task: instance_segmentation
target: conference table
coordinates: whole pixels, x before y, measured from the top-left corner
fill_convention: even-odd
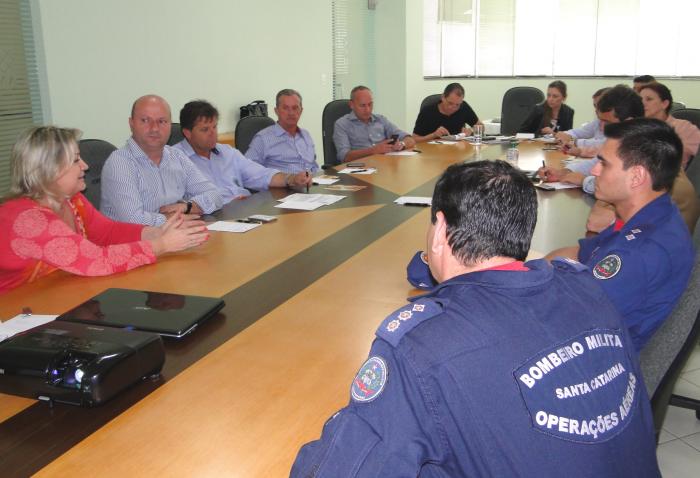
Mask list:
[[[224,298],[226,304],[220,313],[180,340],[165,339],[166,361],[160,377],[142,381],[101,406],[88,408],[57,404],[52,407],[32,399],[0,394],[0,476],[221,476],[262,477],[286,476],[301,445],[319,437],[325,420],[348,402],[351,380],[367,355],[377,327],[384,317],[405,303],[406,297],[419,293],[406,280],[405,266],[414,253],[424,247],[430,209],[393,204],[398,196],[430,196],[437,178],[451,163],[505,157],[506,145],[473,146],[462,141],[458,145],[419,143],[416,156],[371,156],[361,161],[378,172],[371,175],[339,175],[342,184],[366,186],[356,192],[336,192],[313,185],[311,193],[345,194],[346,199],[313,211],[294,211],[275,208],[276,200],[291,192],[283,189],[259,192],[245,200],[232,202],[205,220],[229,220],[255,213],[278,215],[278,220],[242,234],[212,232],[209,241],[196,249],[162,256],[157,264],[107,277],[78,277],[59,271],[0,296],[0,321],[14,317],[28,306],[34,314],[61,314],[110,287]],[[538,220],[529,257],[539,257],[556,248],[574,244],[585,233],[585,222],[592,200],[577,189],[538,192]],[[527,142],[520,144],[520,169],[536,170],[543,162],[556,166],[565,156],[555,151],[543,151],[541,142]]]

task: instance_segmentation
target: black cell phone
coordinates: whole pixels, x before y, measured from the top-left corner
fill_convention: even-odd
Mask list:
[[[365,163],[361,162],[349,162],[351,163],[347,163],[346,166],[352,168],[365,167]]]
[[[395,144],[399,137],[399,135],[397,134],[393,134],[390,139],[389,143],[387,143],[391,145]]]

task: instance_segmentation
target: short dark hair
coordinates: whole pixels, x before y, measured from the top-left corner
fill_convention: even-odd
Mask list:
[[[191,131],[197,120],[201,118],[208,119],[219,118],[219,111],[210,103],[204,100],[194,100],[185,104],[181,110],[179,116],[181,129],[186,129]]]
[[[435,223],[438,210],[444,214],[447,225],[447,238],[453,254],[466,266],[497,256],[511,257],[517,260],[525,260],[528,252],[537,217],[537,199],[533,184],[523,173],[503,160],[461,163],[450,166],[439,179],[434,189],[431,211],[431,221]]]
[[[288,89],[283,89],[278,92],[276,96],[276,107],[279,107],[280,99],[283,96],[297,96],[299,99],[300,106],[303,106],[303,101],[301,96],[299,92],[293,89],[286,88]]]
[[[606,138],[619,140],[617,154],[622,160],[624,170],[636,165],[641,165],[650,173],[652,180],[652,187],[653,191],[670,190],[679,173],[682,161],[683,145],[680,139],[672,127],[663,121],[647,118],[639,118],[619,123],[607,124],[604,131]]]
[[[446,97],[451,94],[455,92],[457,92],[459,96],[464,97],[465,95],[465,91],[461,84],[454,82],[456,83],[451,83],[446,86],[443,93],[443,96]]]
[[[650,89],[654,91],[659,97],[661,101],[669,101],[668,105],[665,110],[668,114],[672,107],[673,102],[673,98],[671,92],[669,88],[663,84],[656,82],[651,82],[643,86],[640,91],[646,89]]]
[[[625,85],[620,84],[613,87],[600,98],[597,108],[599,112],[605,113],[612,110],[618,120],[623,121],[632,118],[639,118],[644,116],[644,109],[642,101],[639,95],[631,88]]]
[[[650,75],[641,75],[633,78],[633,83],[648,83],[656,81],[654,76]]]
[[[594,93],[592,97],[593,98],[597,98],[608,92],[611,88],[612,87],[603,87],[605,88],[601,88]]]

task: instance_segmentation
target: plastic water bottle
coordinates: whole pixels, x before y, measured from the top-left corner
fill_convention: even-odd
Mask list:
[[[516,167],[518,166],[519,152],[517,146],[518,144],[516,140],[512,140],[509,145],[509,147],[506,153],[506,161],[513,166]]]

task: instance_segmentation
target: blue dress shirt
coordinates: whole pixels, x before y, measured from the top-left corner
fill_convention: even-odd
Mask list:
[[[101,211],[110,218],[118,221],[157,226],[165,222],[166,217],[158,212],[160,207],[182,200],[195,201],[206,215],[222,207],[222,199],[215,186],[205,178],[186,156],[180,150],[165,145],[159,165],[154,164],[133,139],[129,138],[125,146],[113,152],[104,164],[101,182]]]
[[[668,316],[686,287],[694,261],[694,252],[688,229],[678,210],[668,194],[663,194],[642,208],[617,232],[614,224],[596,236],[579,241],[579,261],[589,266],[592,274],[622,315],[631,334],[635,347],[639,351]]]
[[[297,133],[293,137],[277,123],[261,130],[254,137],[245,155],[249,159],[266,167],[270,167],[286,173],[296,173],[307,171],[314,173],[319,169],[316,159],[315,147],[312,138],[306,129],[298,128]]]
[[[345,157],[349,151],[368,148],[387,139],[396,134],[402,139],[410,134],[401,130],[382,115],[372,114],[368,123],[365,123],[358,119],[354,112],[350,112],[337,120],[334,127],[333,141],[337,150],[337,157],[339,162],[343,162]]]
[[[275,169],[267,168],[245,157],[237,150],[228,145],[217,143],[215,149],[211,151],[210,158],[204,158],[195,152],[186,139],[174,146],[186,155],[203,175],[216,185],[219,193],[222,197],[224,204],[240,196],[250,196],[251,192],[247,188],[255,190],[267,190],[273,176],[280,172]]]

